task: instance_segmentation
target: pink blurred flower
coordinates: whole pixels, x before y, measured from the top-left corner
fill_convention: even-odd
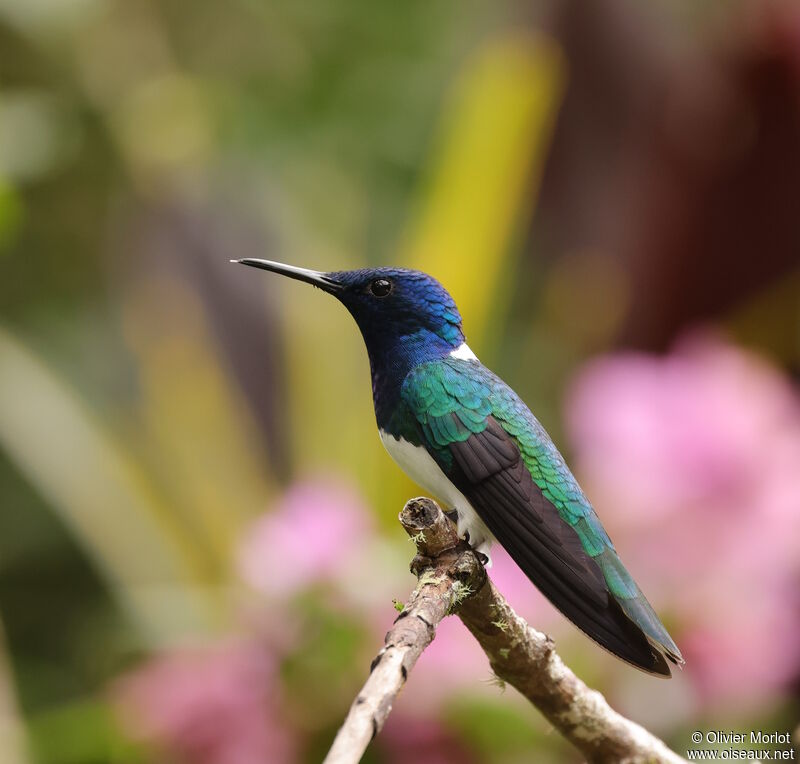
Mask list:
[[[486,657],[475,640],[457,617],[447,617],[439,624],[434,640],[421,655],[398,702],[401,709],[413,710],[414,714],[431,714],[456,693],[469,689],[479,693],[483,682],[490,679],[492,674]]]
[[[567,622],[533,584],[509,555],[499,544],[495,543],[490,550],[492,565],[489,571],[490,576],[496,586],[516,611],[537,629],[545,631],[555,628],[559,628]]]
[[[134,740],[146,743],[162,751],[181,764],[251,764],[258,761],[280,764],[293,761],[293,742],[279,716],[276,681],[276,670],[271,657],[263,647],[253,642],[232,642],[206,648],[177,650],[154,659],[116,682],[113,691],[123,728]]]
[[[407,715],[395,712],[389,718],[376,743],[383,753],[388,764],[405,764],[412,761],[416,764],[469,764],[477,760],[474,753],[467,749],[459,738],[447,729],[432,715]]]
[[[273,509],[259,518],[241,543],[238,565],[243,580],[258,591],[273,595],[289,595],[315,582],[324,580],[344,569],[350,556],[355,555],[372,529],[371,517],[362,500],[354,490],[336,481],[318,479],[296,484],[288,490]]]
[[[800,400],[788,380],[765,360],[708,335],[694,335],[679,343],[671,354],[663,358],[636,354],[619,354],[590,363],[576,380],[568,402],[568,419],[575,450],[577,471],[623,557],[659,611],[679,618],[678,641],[687,660],[687,670],[705,703],[733,701],[743,708],[751,707],[788,685],[800,672],[800,596],[800,534],[796,532],[800,499]]]

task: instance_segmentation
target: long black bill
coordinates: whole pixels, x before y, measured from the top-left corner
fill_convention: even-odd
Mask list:
[[[230,261],[243,264],[284,275],[290,278],[308,283],[330,293],[334,293],[342,289],[342,285],[326,273],[266,260],[250,258],[235,260]]]

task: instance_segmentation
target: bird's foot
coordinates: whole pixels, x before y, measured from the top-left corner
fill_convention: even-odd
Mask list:
[[[469,531],[466,529],[461,537],[466,544],[471,546],[481,564],[485,567],[491,567],[491,558],[481,549],[484,547],[489,548],[486,540],[472,546]],[[459,514],[457,509],[450,509],[443,512],[458,528],[459,524]]]

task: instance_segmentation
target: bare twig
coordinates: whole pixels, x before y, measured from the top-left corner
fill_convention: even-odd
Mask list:
[[[434,638],[436,629],[441,620],[469,594],[482,586],[486,578],[485,571],[473,551],[458,538],[454,525],[447,519],[436,504],[426,499],[408,501],[398,518],[416,545],[418,553],[411,564],[411,569],[418,577],[418,585],[385,637],[384,645],[372,662],[370,676],[356,698],[323,764],[348,764],[358,762],[369,743],[381,729],[391,710],[394,700],[406,681],[408,674],[423,651]]]
[[[552,639],[531,627],[517,615],[488,578],[479,559],[469,546],[459,539],[454,525],[431,499],[421,498],[409,501],[400,515],[400,521],[418,548],[410,569],[418,575],[418,585],[387,635],[383,647],[373,662],[370,676],[357,697],[326,758],[325,764],[356,764],[373,737],[380,731],[413,665],[430,642],[441,619],[455,611],[485,651],[495,675],[520,691],[590,762],[624,764],[674,764],[684,761],[644,728],[614,712],[600,693],[589,688],[569,670],[555,651]]]

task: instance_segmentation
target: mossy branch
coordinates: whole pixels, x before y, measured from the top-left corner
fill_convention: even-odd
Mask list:
[[[560,659],[549,636],[535,630],[517,615],[491,582],[478,556],[457,534],[456,528],[434,501],[424,498],[409,500],[398,518],[418,549],[410,568],[418,577],[417,586],[387,634],[383,646],[372,663],[370,676],[355,700],[325,760],[325,764],[355,764],[382,727],[415,662],[434,637],[439,622],[450,613],[456,613],[480,644],[497,679],[512,685],[530,701],[566,739],[575,745],[590,762],[624,764],[674,764],[685,761],[648,731],[614,711],[600,693],[587,687]]]

